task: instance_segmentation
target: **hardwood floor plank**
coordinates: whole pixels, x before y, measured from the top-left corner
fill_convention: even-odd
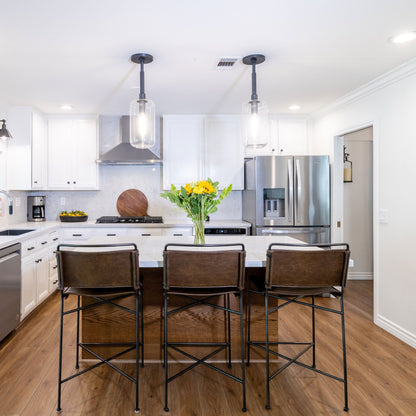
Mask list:
[[[271,411],[265,409],[265,363],[253,361],[264,359],[264,354],[252,349],[252,364],[247,369],[247,416],[279,415],[284,416],[346,415],[355,416],[408,416],[416,414],[416,350],[376,326],[372,321],[372,282],[352,281],[348,283],[345,299],[350,413],[343,412],[343,389],[341,383],[297,366],[291,366],[271,381]],[[59,296],[55,295],[31,315],[13,334],[0,344],[0,416],[56,416],[59,325]],[[169,413],[164,412],[163,369],[160,363],[146,363],[140,370],[140,414],[148,416],[186,416],[241,415],[241,385],[208,368],[198,367],[169,385]],[[125,416],[134,414],[134,384],[109,368],[102,367],[64,384],[62,396],[63,416]],[[338,374],[342,374],[339,326],[339,317],[329,317],[319,312],[317,326],[317,364]],[[278,314],[279,337],[310,337],[310,314],[297,307]],[[66,329],[66,344],[64,350],[64,372],[68,375],[74,371],[74,346],[75,320],[68,318]],[[148,356],[160,357],[160,321],[160,308],[154,305],[149,311],[150,326],[157,332],[144,347],[155,351]],[[321,298],[318,303],[329,306],[338,304],[336,299]],[[178,319],[172,323],[185,332],[189,329],[184,321]],[[239,338],[233,334],[234,352],[237,356]],[[134,364],[120,364],[129,373],[134,372]],[[263,333],[263,323],[257,318],[258,334]],[[255,307],[257,315],[262,311],[260,301]],[[238,363],[233,363],[233,370],[239,370]],[[310,354],[304,357],[305,362],[310,362]],[[195,316],[191,327],[198,325]],[[282,365],[280,360],[274,367]]]

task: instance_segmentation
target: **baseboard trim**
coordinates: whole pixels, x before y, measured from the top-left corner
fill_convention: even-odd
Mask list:
[[[371,272],[353,272],[349,271],[348,274],[348,280],[373,280],[373,273]]]
[[[410,332],[396,324],[384,317],[379,315],[376,317],[375,324],[377,325],[398,338],[407,344],[416,349],[416,335]]]

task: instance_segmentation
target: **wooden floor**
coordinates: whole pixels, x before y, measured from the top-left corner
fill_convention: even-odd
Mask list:
[[[362,281],[350,281],[346,291],[346,320],[350,410],[349,415],[378,416],[405,416],[416,415],[416,351],[372,323],[372,282]],[[47,416],[56,414],[58,351],[59,297],[55,295],[43,305],[13,334],[0,344],[0,416]],[[207,368],[198,367],[170,384],[169,397],[170,413],[163,412],[163,370],[160,364],[147,364],[140,372],[140,415],[178,415],[182,416],[241,415],[241,385]],[[291,366],[272,381],[271,411],[265,409],[264,369],[262,363],[258,362],[247,368],[247,415],[278,415],[283,416],[344,415],[342,384],[297,366]],[[134,414],[134,385],[110,369],[101,367],[64,385],[62,401],[63,415],[121,416]],[[341,373],[340,338],[338,328],[339,317],[329,318],[322,312],[317,312],[317,367]],[[295,307],[279,314],[279,335],[296,337],[297,331],[305,334],[309,315],[305,315]],[[69,375],[74,365],[74,342],[65,349],[64,373]],[[318,302],[327,305],[337,304],[336,299],[324,298]],[[125,371],[132,371],[131,364],[122,364]],[[238,375],[238,364],[232,367]]]

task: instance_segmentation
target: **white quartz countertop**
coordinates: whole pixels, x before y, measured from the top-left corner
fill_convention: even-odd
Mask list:
[[[28,222],[10,225],[10,226],[0,228],[0,231],[7,230],[31,230],[31,231],[20,235],[8,236],[0,236],[0,249],[18,243],[22,242],[28,239],[35,238],[45,232],[49,232],[54,231],[59,229],[60,223],[57,221],[46,221],[44,222]]]
[[[121,228],[125,227],[132,228],[162,228],[185,227],[192,227],[193,225],[192,221],[188,220],[171,220],[167,219],[162,223],[101,223],[97,224],[94,220],[83,222],[58,222],[63,228],[94,227],[114,227]],[[205,228],[248,228],[252,225],[248,222],[240,220],[218,220],[214,221],[209,221],[205,223]]]
[[[139,251],[139,266],[144,268],[163,267],[163,251],[166,244],[171,243],[193,244],[193,236],[187,236],[176,237],[168,236],[155,236],[153,237],[119,237],[110,239],[105,237],[93,237],[88,240],[76,243],[79,245],[104,244],[129,243],[135,243]],[[246,267],[265,267],[266,263],[266,252],[270,243],[306,244],[291,237],[283,236],[277,236],[273,237],[263,236],[206,236],[205,239],[206,244],[220,244],[243,243],[246,251]]]
[[[56,230],[60,228],[81,228],[86,227],[109,228],[162,228],[185,227],[192,227],[193,225],[191,221],[183,220],[171,220],[167,219],[164,223],[158,224],[157,223],[145,224],[136,223],[130,224],[123,223],[107,224],[96,224],[94,220],[83,222],[71,222],[65,223],[58,221],[26,222],[15,224],[0,228],[0,231],[10,229],[17,230],[24,229],[32,231],[16,236],[0,236],[0,249],[26,240],[31,238],[35,238],[44,232]],[[246,228],[250,227],[250,223],[240,220],[219,220],[206,222],[206,228]]]

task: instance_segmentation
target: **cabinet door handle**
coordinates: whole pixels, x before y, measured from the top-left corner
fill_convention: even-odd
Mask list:
[[[33,246],[28,248],[27,247],[27,251],[30,251],[36,248]]]
[[[39,263],[42,262],[42,259],[37,259],[39,260],[35,260],[35,263]]]
[[[149,233],[142,233],[141,236],[151,236],[151,234]]]
[[[57,284],[58,282],[58,280],[56,280],[52,282],[54,283],[52,284]]]
[[[52,267],[54,268],[52,269],[57,269],[58,266],[56,265]]]
[[[181,233],[174,233],[173,236],[183,236],[183,234]]]
[[[43,245],[44,245],[48,243],[49,242],[45,241],[40,243],[42,244]]]
[[[60,238],[57,237],[52,240],[55,241],[56,241]]]
[[[76,181],[73,181],[73,184],[76,184]]]
[[[81,234],[72,234],[72,236],[77,237],[79,237],[83,235]]]
[[[39,181],[34,181],[35,184],[39,183],[37,182]]]
[[[110,236],[116,236],[116,234],[114,233],[108,233],[105,235]]]
[[[70,181],[67,181],[67,184],[70,184]]]

